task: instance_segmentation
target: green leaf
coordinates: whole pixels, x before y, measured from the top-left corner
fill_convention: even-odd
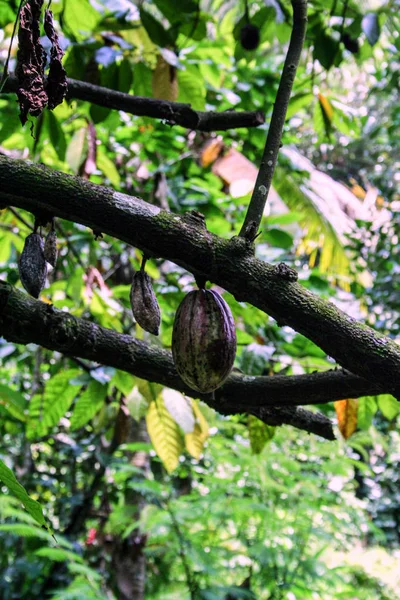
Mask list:
[[[157,45],[161,47],[165,47],[173,44],[175,40],[170,31],[166,30],[162,24],[149,13],[142,8],[140,8],[140,17],[142,24],[149,36],[152,42]]]
[[[116,370],[111,382],[124,396],[128,396],[131,392],[135,384],[135,380],[134,376],[130,374],[120,370]]]
[[[139,96],[148,97],[152,95],[152,79],[153,75],[152,70],[143,63],[139,63],[134,66],[133,79],[133,87],[135,95]]]
[[[132,67],[130,61],[127,59],[123,59],[118,67],[118,90],[122,92],[128,93],[131,87],[133,79]]]
[[[60,160],[64,161],[66,154],[66,141],[65,137],[64,132],[57,118],[52,111],[46,111],[45,113],[48,124],[50,139],[55,149]]]
[[[23,422],[26,422],[27,418],[24,411],[27,405],[27,402],[23,395],[16,391],[11,389],[7,385],[0,384],[0,405],[4,406],[7,411],[15,418]]]
[[[314,60],[318,60],[323,67],[328,71],[334,63],[337,64],[338,60],[341,56],[341,51],[336,40],[329,35],[321,28],[315,40],[313,55]]]
[[[266,424],[253,415],[248,415],[248,427],[250,442],[251,447],[253,454],[260,454],[268,441],[272,439],[275,433],[276,427],[270,426]]]
[[[64,0],[64,9],[62,15],[63,21],[63,25],[68,31],[77,41],[81,41],[87,38],[100,20],[101,18],[101,13],[94,9],[88,0]]]
[[[53,539],[50,534],[46,531],[36,526],[25,524],[13,523],[9,524],[0,525],[0,532],[4,532],[22,537],[36,537],[45,540],[49,542]],[[43,522],[43,526],[47,526],[45,522]]]
[[[184,103],[191,104],[193,109],[198,110],[205,110],[205,103],[206,91],[201,74],[197,67],[193,66],[184,70],[178,70],[178,76],[179,92],[178,101]]]
[[[28,439],[39,437],[46,435],[50,429],[58,423],[61,417],[65,415],[77,393],[81,383],[74,384],[72,380],[80,375],[80,370],[70,369],[71,370],[61,371],[46,383],[45,389],[42,395],[38,394],[31,398],[29,409],[29,415],[27,429],[27,435]]]
[[[377,399],[379,409],[382,413],[386,419],[391,420],[395,418],[399,414],[400,410],[400,406],[398,401],[391,395],[387,394],[388,395],[379,395]]]
[[[293,245],[293,237],[284,231],[276,228],[273,228],[266,231],[263,235],[263,239],[267,241],[271,246],[286,249],[290,249]]]
[[[64,549],[47,547],[40,548],[34,553],[36,556],[48,558],[53,561],[57,562],[72,561],[82,563],[84,558],[73,552]]]
[[[80,428],[93,418],[93,417],[100,409],[104,403],[107,391],[107,386],[102,384],[94,380],[90,382],[87,388],[76,401],[70,423],[71,430],[79,429]]]
[[[106,154],[101,148],[99,148],[97,154],[96,162],[97,166],[103,173],[109,181],[111,185],[115,188],[119,188],[121,182],[119,173],[114,163]]]
[[[20,500],[30,515],[42,526],[46,526],[46,525],[41,506],[38,502],[32,499],[27,493],[24,487],[19,483],[11,470],[0,460],[0,479],[13,495]],[[23,527],[29,527],[24,525]]]
[[[359,399],[357,422],[359,429],[368,429],[372,424],[373,418],[377,410],[377,402],[373,396],[368,396]]]
[[[154,3],[157,7],[163,14],[167,18],[170,23],[180,22],[185,16],[198,11],[198,3],[193,0],[186,0],[179,5],[179,10],[177,10],[176,3],[172,0],[154,0]]]
[[[299,93],[292,96],[289,103],[287,114],[286,118],[289,119],[294,116],[303,108],[309,109],[310,105],[312,105],[314,97],[310,92],[304,93]]]
[[[6,101],[0,100],[0,110],[1,114],[0,125],[0,142],[7,140],[7,138],[11,136],[15,130],[20,127],[20,121],[18,115],[18,110],[15,102],[11,101]]]
[[[184,35],[193,40],[200,41],[204,39],[207,35],[207,15],[201,14],[201,12],[199,16],[191,19],[180,27],[179,31],[181,35]]]
[[[9,0],[0,0],[0,28],[3,28],[10,23],[15,22],[16,14],[10,4]]]

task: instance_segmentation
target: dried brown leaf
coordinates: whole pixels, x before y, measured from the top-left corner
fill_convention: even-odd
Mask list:
[[[59,43],[58,35],[54,27],[53,19],[53,15],[51,11],[46,8],[44,23],[44,30],[52,45],[50,55],[50,65],[46,88],[48,99],[48,105],[49,109],[54,109],[57,105],[61,104],[67,92],[67,75],[62,63],[62,57],[65,55]]]

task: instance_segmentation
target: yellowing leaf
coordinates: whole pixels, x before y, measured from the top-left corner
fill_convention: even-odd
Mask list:
[[[203,147],[200,154],[200,162],[201,166],[206,167],[213,163],[218,157],[222,150],[224,145],[221,136],[216,137],[218,138],[213,138],[207,141]]]
[[[199,460],[203,450],[204,444],[209,434],[209,428],[208,423],[200,409],[197,402],[193,401],[192,405],[194,414],[196,418],[195,426],[193,432],[185,435],[185,446],[190,455]]]
[[[162,55],[159,55],[157,61],[156,67],[153,72],[152,81],[152,85],[153,97],[169,101],[176,101],[179,92],[177,76],[176,75],[176,68],[166,62]]]
[[[358,403],[358,399],[347,399],[334,402],[334,406],[336,411],[338,422],[339,429],[344,439],[347,439],[353,434],[357,427]]]
[[[332,121],[333,115],[333,109],[332,105],[328,99],[327,97],[320,93],[319,92],[318,97],[321,107],[321,108],[326,117],[330,121]]]
[[[199,460],[201,456],[203,449],[205,440],[200,427],[196,422],[193,432],[185,435],[185,445],[186,449],[191,456],[197,460]]]
[[[269,442],[273,437],[275,433],[275,426],[270,426],[263,422],[253,415],[248,415],[248,427],[250,443],[253,454],[260,454],[267,442]]]
[[[181,452],[183,448],[182,439],[178,426],[166,408],[163,400],[160,395],[156,401],[151,401],[146,417],[147,428],[152,443],[157,454],[163,463],[168,473],[172,473],[178,465]]]

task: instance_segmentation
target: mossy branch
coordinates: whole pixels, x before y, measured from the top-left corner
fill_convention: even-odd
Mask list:
[[[0,205],[23,208],[43,218],[59,217],[85,225],[98,232],[103,232],[141,249],[146,255],[168,259],[200,277],[215,283],[232,293],[238,301],[248,302],[275,318],[279,325],[288,325],[310,339],[347,370],[385,388],[396,396],[400,396],[400,346],[392,340],[350,317],[331,303],[310,292],[297,282],[295,272],[284,265],[273,266],[254,257],[252,245],[245,239],[240,237],[225,240],[209,232],[205,226],[199,227],[196,220],[190,217],[190,213],[179,215],[162,210],[136,197],[123,194],[80,178],[54,171],[44,166],[0,156]]]

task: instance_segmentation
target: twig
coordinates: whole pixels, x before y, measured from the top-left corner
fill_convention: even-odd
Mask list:
[[[292,0],[293,12],[293,27],[290,41],[273,110],[266,143],[254,189],[243,225],[239,235],[254,241],[254,231],[257,231],[261,221],[271,185],[276,165],[288,107],[292,89],[304,42],[307,23],[307,0]]]
[[[81,259],[79,254],[74,247],[74,245],[68,240],[68,236],[66,235],[65,231],[59,222],[56,222],[55,225],[56,228],[59,232],[64,238],[66,242],[68,248],[71,252],[79,265],[80,265],[85,272],[86,268]]]
[[[29,223],[25,219],[25,218],[20,215],[19,212],[12,207],[8,207],[8,208],[13,215],[29,229],[33,231],[34,229],[34,227]]]
[[[343,8],[341,16],[341,21],[342,19],[340,30],[338,45],[337,45],[334,58],[332,62],[334,64],[340,49],[340,45],[343,38],[344,31],[345,27],[346,16],[348,8],[348,4],[349,0],[344,0],[343,4]]]
[[[184,569],[187,586],[189,590],[191,600],[196,600],[197,595],[198,585],[193,573],[190,568],[186,555],[185,550],[186,541],[183,535],[178,522],[172,509],[169,501],[163,504],[170,517],[172,524],[174,530],[178,541],[179,553],[182,563]]]
[[[126,112],[138,116],[146,116],[158,119],[190,129],[208,132],[212,131],[254,127],[258,127],[264,123],[265,117],[261,111],[235,111],[213,112],[195,111],[190,105],[151,98],[135,96],[85,82],[72,79],[68,79],[68,90],[67,97],[85,101],[101,106]],[[16,92],[18,83],[16,76],[9,76],[4,87],[4,92]]]
[[[8,67],[11,54],[12,46],[19,20],[22,6],[25,0],[21,0],[18,8],[17,15],[15,20],[12,34],[8,51],[7,57],[2,76],[0,83],[0,94],[7,81],[9,75],[8,72]]]

